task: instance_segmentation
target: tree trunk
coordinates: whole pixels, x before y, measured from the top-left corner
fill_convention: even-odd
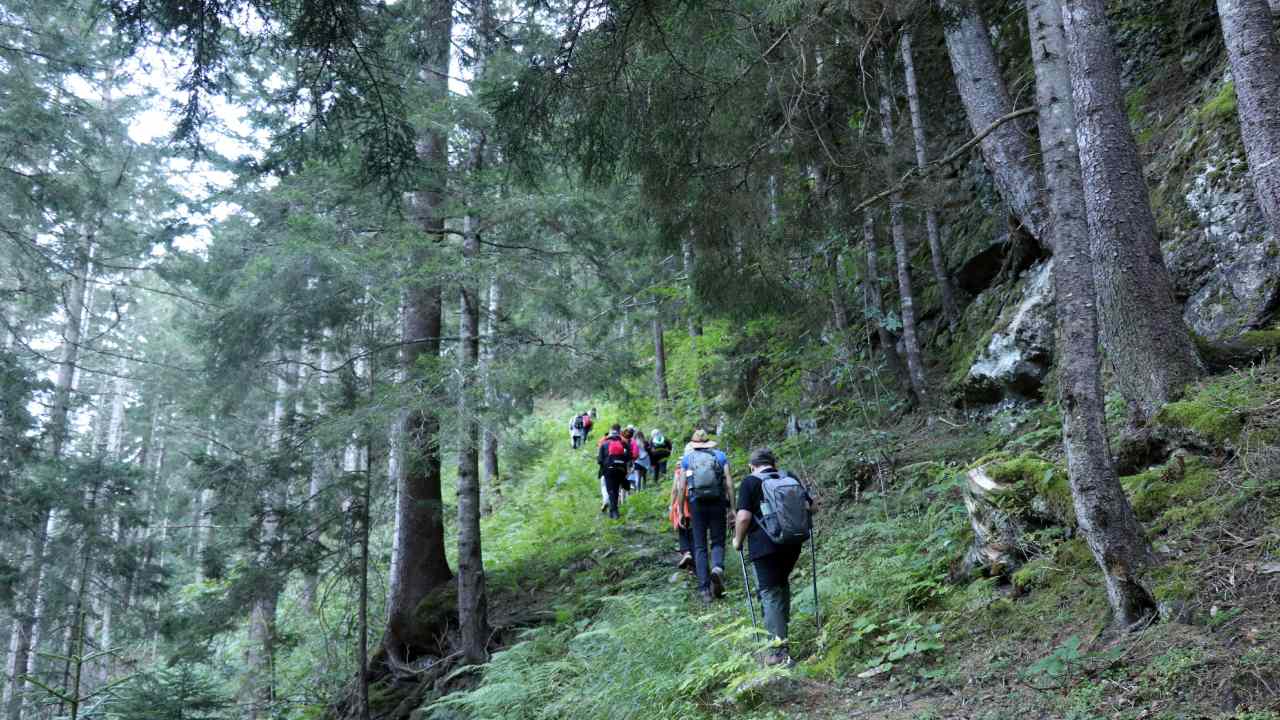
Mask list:
[[[1217,0],[1218,11],[1234,80],[1242,137],[1257,200],[1267,221],[1272,237],[1280,241],[1280,44],[1276,40],[1272,16],[1265,0]]]
[[[487,647],[489,632],[480,522],[480,491],[478,459],[479,426],[474,409],[479,355],[479,294],[473,278],[475,259],[479,251],[478,239],[472,232],[464,235],[463,256],[464,273],[461,293],[460,322],[461,380],[458,396],[458,420],[460,428],[457,475],[458,533],[458,591],[461,649],[465,661],[478,664],[488,660]]]
[[[696,269],[696,258],[692,238],[687,237],[682,240],[682,253],[683,267],[686,278],[686,288],[687,296],[686,307],[688,328],[695,372],[695,381],[698,398],[699,415],[698,424],[704,425],[710,421],[710,408],[702,382],[701,359],[701,344],[700,339],[703,333],[701,318],[697,310],[695,301],[694,280]]]
[[[664,329],[661,314],[661,307],[660,305],[652,321],[655,361],[655,382],[657,397],[660,402],[661,407],[665,408],[670,399],[666,371],[666,359],[664,339]]]
[[[396,563],[391,567],[387,626],[383,642],[390,657],[401,663],[435,648],[437,628],[427,626],[416,617],[418,607],[431,591],[453,578],[445,556],[440,445],[440,421],[435,409],[442,402],[438,392],[431,390],[437,378],[425,376],[420,364],[435,364],[441,352],[442,292],[440,286],[414,279],[405,292],[402,326],[402,360],[406,382],[423,388],[421,396],[406,415],[404,437],[404,466],[397,492]],[[424,234],[417,242],[438,242],[444,231],[443,209],[447,170],[447,133],[440,130],[423,132],[418,144],[418,155],[429,172],[425,186],[411,197],[411,212]],[[453,8],[452,0],[431,0],[425,4],[420,46],[426,67],[420,76],[430,95],[442,102],[447,96]],[[410,268],[419,269],[431,261],[430,249],[420,246],[411,253]]]
[[[331,455],[323,450],[318,443],[314,446],[316,451],[309,479],[308,495],[305,504],[313,519],[311,523],[315,526],[315,518],[318,500],[328,481],[331,464]],[[321,348],[318,354],[318,388],[314,411],[317,421],[323,421],[327,411],[327,401],[325,392],[329,377],[327,370],[330,364],[329,344],[332,333],[327,327],[322,334]],[[309,567],[304,574],[303,603],[308,613],[314,613],[318,594],[319,574],[317,567]]]
[[[903,202],[901,192],[894,192],[890,197],[891,229],[895,252],[904,344],[911,388],[918,402],[923,405],[928,404],[928,394],[922,360],[922,356],[916,332],[916,321],[910,271],[910,256],[903,213]],[[887,62],[882,50],[879,59],[880,94],[879,109],[881,124],[881,134],[888,157],[892,158],[895,148],[890,97],[891,89]],[[895,181],[891,169],[889,183]]]
[[[977,134],[1000,118],[1015,110],[991,42],[990,30],[978,7],[978,0],[936,0],[943,18],[946,43],[959,93],[972,131]],[[1040,175],[1032,164],[1034,154],[1030,144],[1028,123],[1011,120],[1003,124],[981,141],[980,146],[985,163],[1001,195],[1023,227],[1045,247],[1051,247],[1044,239],[1046,214]]]
[[[25,612],[15,615],[12,633],[8,672],[9,680],[5,695],[8,703],[4,711],[10,720],[20,720],[23,713],[23,676],[32,672],[34,650],[37,639],[34,635],[44,601],[43,577],[45,572],[47,540],[54,534],[55,522],[53,513],[46,509],[38,517],[38,524],[28,542],[26,573],[28,583],[23,604]]]
[[[948,324],[954,328],[960,319],[952,281],[946,267],[945,253],[942,245],[938,211],[931,201],[925,209],[927,235],[933,272],[939,288],[944,316]],[[914,142],[917,167],[922,170],[928,165],[927,143],[920,103],[912,46],[912,33],[908,30],[903,32],[901,39],[901,53],[904,65],[905,82]]]
[[[1123,103],[1118,61],[1107,22],[1104,0],[1067,0],[1063,6],[1076,116],[1079,147],[1103,343],[1116,374],[1118,384],[1140,420],[1147,418],[1202,373],[1202,367],[1172,290],[1171,277],[1163,261],[1142,168]]]
[[[279,594],[284,584],[275,565],[282,555],[281,521],[286,502],[282,488],[287,478],[267,477],[260,493],[261,517],[254,568],[258,576],[255,586],[245,656],[246,673],[241,689],[241,704],[246,707],[246,717],[255,720],[271,715],[275,691],[274,662],[276,616]],[[275,458],[274,467],[283,467],[282,455],[286,450],[286,434],[293,409],[292,402],[299,367],[282,354],[283,364],[276,382],[275,398],[269,420],[270,448]]]
[[[868,320],[874,327],[880,347],[880,352],[889,368],[895,376],[910,385],[906,370],[898,353],[896,339],[884,324],[885,313],[883,305],[883,293],[878,262],[880,247],[873,211],[869,209],[863,212],[863,234],[866,268],[866,277],[864,281],[864,296],[865,314]]]
[[[40,616],[45,600],[44,582],[47,540],[52,536],[56,520],[51,510],[45,507],[33,519],[33,534],[28,543],[28,563],[23,574],[28,581],[22,612],[15,613],[9,681],[7,714],[10,720],[20,720],[23,712],[22,676],[33,671],[34,655],[38,648]],[[67,297],[66,315],[61,356],[57,371],[47,433],[50,457],[55,460],[61,459],[68,434],[67,420],[82,335],[87,291],[92,273],[93,233],[86,226],[81,234],[76,263]]]
[[[1144,535],[1115,472],[1107,436],[1098,339],[1098,322],[1086,206],[1079,154],[1074,133],[1077,126],[1059,0],[1026,0],[1036,78],[1040,133],[1055,246],[1054,271],[1060,374],[1060,403],[1063,410],[1063,439],[1075,510],[1080,528],[1104,576],[1115,625],[1130,629],[1151,616],[1156,603],[1137,578],[1151,556]]]
[[[497,341],[499,330],[499,315],[501,308],[501,287],[498,276],[495,272],[490,280],[483,360],[486,405],[490,415],[483,432],[482,495],[482,511],[489,514],[501,498],[501,480],[499,470],[499,436],[492,426],[495,422],[494,412],[498,404],[497,386],[494,365],[497,354]]]

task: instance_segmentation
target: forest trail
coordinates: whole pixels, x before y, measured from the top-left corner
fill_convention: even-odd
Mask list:
[[[901,451],[901,462],[884,492],[866,485],[854,494],[834,482],[822,465],[814,472],[825,496],[819,522],[819,586],[825,627],[822,638],[815,637],[809,563],[801,563],[793,574],[792,669],[760,668],[737,557],[728,554],[726,596],[708,607],[700,604],[692,574],[675,570],[675,539],[666,517],[667,483],[655,484],[629,497],[617,522],[600,515],[594,460],[589,451],[574,451],[554,432],[527,481],[553,506],[580,509],[553,521],[563,537],[577,537],[562,568],[542,582],[520,582],[494,594],[497,603],[523,607],[512,645],[495,655],[478,686],[446,697],[435,709],[459,708],[477,720],[568,716],[590,720],[682,717],[928,719],[1094,718],[1089,708],[1106,707],[1122,718],[1211,717],[1269,720],[1272,716],[1223,713],[1224,706],[1265,707],[1276,644],[1276,576],[1258,571],[1271,540],[1240,544],[1232,536],[1271,538],[1262,516],[1241,504],[1248,493],[1226,503],[1242,511],[1219,516],[1202,572],[1221,567],[1235,584],[1203,622],[1170,618],[1121,641],[1104,638],[1105,598],[1081,539],[1059,540],[1011,586],[987,579],[956,585],[945,577],[964,545],[969,523],[956,486],[956,470],[1011,439],[1035,437],[1039,421],[1031,420],[998,437],[959,428],[933,430]],[[1167,533],[1161,551],[1181,553],[1179,535]],[[1188,567],[1173,559],[1165,572],[1182,574]],[[1212,693],[1192,690],[1212,683]],[[1203,503],[1215,502],[1206,488]]]

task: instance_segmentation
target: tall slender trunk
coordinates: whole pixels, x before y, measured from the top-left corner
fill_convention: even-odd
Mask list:
[[[1154,600],[1138,580],[1138,574],[1151,557],[1143,531],[1116,476],[1108,443],[1098,338],[1098,321],[1084,188],[1075,131],[1077,125],[1059,0],[1026,0],[1036,78],[1039,124],[1055,247],[1054,272],[1060,375],[1060,403],[1063,410],[1063,438],[1074,505],[1079,525],[1104,576],[1115,625],[1127,629],[1150,616],[1155,608]]]
[[[1234,80],[1242,137],[1257,200],[1267,221],[1272,237],[1280,242],[1280,45],[1277,41],[1270,9],[1265,0],[1217,0],[1217,7]]]
[[[358,605],[358,621],[359,637],[357,651],[360,720],[370,720],[369,683],[369,654],[368,650],[369,628],[368,606],[369,602],[369,574],[372,467],[371,461],[365,468],[361,482],[360,523],[360,585]]]
[[[979,8],[980,0],[936,0],[943,18],[945,38],[953,72],[972,132],[976,134],[1015,110],[991,42],[990,30]],[[1003,124],[981,141],[980,146],[985,163],[1001,195],[1025,230],[1046,247],[1045,209],[1040,174],[1032,164],[1034,154],[1029,140],[1028,123],[1014,120]]]
[[[20,720],[23,713],[23,676],[32,672],[35,652],[38,648],[42,609],[46,601],[44,583],[47,541],[53,533],[56,521],[54,513],[46,505],[31,518],[32,535],[28,542],[27,563],[23,574],[27,582],[20,613],[15,613],[9,677],[8,704],[5,710],[10,720]],[[65,308],[66,315],[61,356],[57,371],[47,433],[50,457],[56,460],[62,457],[68,433],[68,415],[83,329],[86,294],[92,275],[93,231],[86,225],[82,230],[76,250],[76,263]]]
[[[670,399],[666,369],[666,358],[664,338],[664,329],[660,305],[652,321],[652,327],[654,347],[655,364],[654,368],[656,393],[662,407],[665,408]]]
[[[252,720],[258,720],[271,714],[275,699],[274,655],[276,635],[276,616],[279,594],[283,587],[283,580],[276,565],[283,553],[281,528],[288,477],[265,477],[264,488],[260,493],[261,515],[254,568],[258,576],[255,585],[245,655],[246,674],[241,689],[241,703],[247,707],[246,716]],[[275,459],[271,466],[285,468],[286,439],[292,415],[298,367],[286,354],[282,354],[282,366],[276,382],[275,397],[269,421],[270,447]]]
[[[434,364],[440,356],[443,300],[438,280],[414,278],[405,291],[402,324],[402,359],[406,383],[422,388],[405,418],[403,469],[397,491],[395,564],[391,567],[387,624],[383,645],[392,659],[403,662],[435,647],[437,628],[425,627],[416,617],[417,608],[432,590],[453,578],[444,553],[443,499],[441,489],[440,422],[436,408],[441,404],[434,374],[424,376],[425,366]],[[410,267],[416,270],[430,263],[432,254],[425,243],[438,243],[444,231],[443,209],[447,178],[447,133],[437,129],[421,133],[416,151],[429,173],[423,188],[411,197],[412,213],[423,234],[410,256]],[[424,5],[420,46],[426,66],[420,76],[431,97],[442,103],[447,96],[453,5],[452,0],[431,0]]]
[[[117,375],[112,382],[112,398],[104,460],[115,463],[121,462],[127,389],[123,375]],[[98,582],[104,589],[97,598],[101,609],[99,615],[101,619],[98,640],[99,650],[109,650],[113,641],[115,606],[117,602],[116,579],[110,568],[99,568],[100,578]],[[99,529],[103,521],[111,521],[110,544],[112,548],[118,547],[123,540],[124,534],[122,518],[114,502],[109,502],[99,518],[95,519],[93,527]],[[99,684],[104,684],[111,675],[113,656],[107,655],[98,659],[94,668],[93,676]],[[118,372],[124,371],[123,363],[118,363]],[[92,575],[86,580],[86,584],[93,582]],[[92,573],[95,568],[91,566],[88,571]],[[85,632],[82,624],[80,632]]]
[[[313,444],[315,452],[309,478],[308,496],[304,504],[311,515],[312,532],[319,533],[318,524],[315,519],[319,499],[328,481],[331,467],[331,455],[317,443]],[[322,423],[327,411],[327,399],[325,393],[329,379],[328,368],[331,362],[329,348],[329,344],[332,333],[327,327],[323,332],[317,360],[318,369],[317,378],[318,387],[314,409],[316,420]],[[315,612],[319,583],[319,574],[318,567],[308,567],[304,574],[303,603],[309,613]]]
[[[495,422],[494,413],[498,403],[495,363],[497,355],[497,342],[499,330],[499,315],[501,308],[501,285],[496,271],[490,278],[483,350],[483,358],[486,407],[489,417],[483,430],[482,471],[482,512],[490,513],[501,498],[501,479],[499,469],[499,437],[493,426]]]
[[[909,385],[906,369],[897,351],[896,339],[884,324],[885,313],[878,260],[880,245],[873,211],[869,209],[863,212],[863,237],[865,253],[866,275],[864,283],[864,304],[868,321],[874,326],[880,348],[880,352],[889,368],[895,376]]]
[[[1143,172],[1123,102],[1118,61],[1107,20],[1105,0],[1068,0],[1062,3],[1077,122],[1077,136],[1085,195],[1103,344],[1116,371],[1116,380],[1139,420],[1146,419],[1204,371],[1173,293],[1171,277],[1163,260]]]
[[[952,281],[946,267],[945,253],[942,245],[938,211],[931,201],[925,209],[927,235],[930,249],[931,262],[935,280],[939,288],[944,316],[948,324],[953,327],[959,322],[959,313]],[[911,30],[905,30],[901,36],[900,47],[904,68],[905,83],[914,142],[917,167],[922,170],[928,165],[927,142],[920,104],[918,84],[915,71]]]
[[[710,421],[710,409],[702,379],[701,358],[701,339],[703,332],[701,317],[696,306],[694,284],[696,269],[696,257],[692,239],[687,237],[682,240],[682,253],[683,267],[686,278],[686,308],[688,329],[695,371],[695,381],[699,411],[699,425],[704,425]]]
[[[929,397],[923,368],[922,355],[916,332],[916,321],[910,267],[910,256],[903,212],[903,201],[901,192],[894,192],[890,197],[890,208],[891,230],[895,252],[904,344],[911,388],[918,402],[923,405],[928,403]],[[880,85],[879,110],[881,122],[881,135],[887,154],[891,159],[895,148],[890,97],[891,87],[887,60],[881,50],[879,56],[879,73]]]
[[[460,296],[460,319],[461,380],[458,396],[458,420],[460,427],[457,473],[458,535],[458,591],[461,650],[466,661],[480,664],[488,659],[487,646],[489,634],[485,577],[483,565],[480,520],[480,489],[478,459],[479,427],[475,412],[480,339],[479,334],[479,295],[473,275],[479,250],[478,236],[466,232],[463,247],[463,280]]]

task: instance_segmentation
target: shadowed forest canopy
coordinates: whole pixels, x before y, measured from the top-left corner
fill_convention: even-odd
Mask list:
[[[1280,7],[1267,0],[396,0],[0,0],[0,720],[604,718],[1279,718],[1280,350]],[[815,524],[784,591],[757,545],[770,492],[761,450],[808,489]],[[730,491],[724,507],[680,502],[699,473],[677,467],[699,429],[726,454]],[[690,512],[698,526],[735,510],[752,557],[718,556],[732,537],[682,541],[676,525]],[[617,468],[596,444],[617,422],[634,441]]]

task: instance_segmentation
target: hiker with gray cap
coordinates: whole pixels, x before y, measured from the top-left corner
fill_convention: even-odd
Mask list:
[[[753,451],[748,462],[750,473],[740,484],[733,547],[740,552],[749,536],[750,556],[756,575],[766,631],[772,636],[775,645],[763,659],[766,665],[790,663],[787,641],[791,606],[790,575],[801,555],[804,543],[811,539],[813,506],[811,494],[793,475],[777,470],[777,458],[770,449],[762,447]],[[815,575],[815,612],[817,599]]]

